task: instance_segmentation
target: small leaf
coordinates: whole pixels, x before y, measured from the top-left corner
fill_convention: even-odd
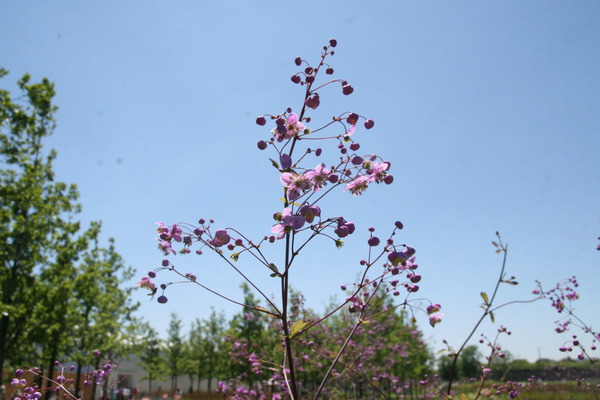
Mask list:
[[[336,248],[341,249],[343,247],[344,243],[341,239],[337,239],[335,242],[335,244]]]
[[[277,273],[272,273],[271,272],[270,277],[277,277],[280,275]]]
[[[504,282],[511,285],[518,285],[518,282],[517,281],[509,280],[504,280],[506,281],[502,281]]]
[[[291,329],[290,332],[290,338],[292,338],[297,334],[304,328],[308,325],[308,322],[303,320],[298,320],[293,324]]]
[[[281,275],[278,270],[275,264],[271,263],[269,265],[268,263],[269,270],[270,268],[273,272],[274,273],[269,276],[273,277],[278,276],[280,277]]]
[[[492,323],[495,323],[495,318],[493,312],[491,312],[489,313],[490,317]]]
[[[272,316],[272,313],[268,310],[265,308],[261,306],[256,306],[255,309],[260,312],[267,313],[267,314]]]
[[[484,292],[482,292],[480,293],[482,298],[483,298],[484,302],[486,305],[489,304],[489,300],[488,295]]]
[[[494,252],[499,253],[501,252],[501,249],[499,249]]]
[[[274,160],[270,158],[269,159],[274,167],[279,170],[280,168],[279,164]]]
[[[492,241],[492,243],[495,247],[499,248],[500,247],[499,244],[494,241]]]
[[[239,258],[239,253],[232,253],[230,256],[231,259],[235,262],[237,262]]]
[[[440,350],[435,354],[439,355],[444,353],[448,350],[446,349],[442,349]]]

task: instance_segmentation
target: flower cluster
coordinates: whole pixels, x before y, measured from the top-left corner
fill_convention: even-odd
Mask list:
[[[41,399],[43,391],[48,390],[53,391],[62,397],[68,398],[74,400],[78,400],[75,394],[71,393],[66,385],[72,385],[74,380],[65,378],[65,368],[59,361],[55,361],[54,366],[61,368],[57,378],[51,379],[43,375],[41,371],[36,367],[28,368],[27,367],[16,369],[14,373],[15,378],[11,379],[11,385],[14,389],[13,400],[37,400]],[[110,361],[106,361],[98,368],[86,373],[83,386],[87,387],[93,384],[101,384],[111,374],[112,366]],[[47,381],[47,387],[41,388],[36,383],[28,383],[38,380],[31,377],[36,377],[40,380]],[[93,354],[95,358],[99,358],[101,354],[98,350],[94,350]],[[68,368],[72,371],[76,368],[73,365]],[[30,374],[31,379],[26,379],[26,374]]]
[[[319,125],[308,114],[319,107],[322,100],[321,91],[328,86],[340,84],[343,95],[351,95],[355,89],[345,80],[333,79],[317,86],[317,79],[323,75],[333,75],[333,68],[324,61],[333,54],[338,42],[332,39],[323,49],[320,61],[314,66],[298,56],[293,62],[302,69],[291,76],[292,82],[304,87],[304,98],[298,111],[288,107],[282,113],[261,115],[255,120],[258,126],[267,127],[266,136],[257,142],[258,150],[273,150],[277,155],[270,159],[282,187],[283,206],[274,210],[270,232],[258,240],[252,240],[231,226],[213,230],[214,221],[199,220],[197,224],[180,223],[169,225],[158,222],[158,248],[167,256],[191,254],[193,246],[198,256],[207,250],[222,259],[262,296],[269,308],[243,304],[247,309],[270,315],[277,324],[275,328],[282,333],[286,362],[275,372],[284,376],[287,390],[292,397],[298,397],[294,368],[293,343],[294,337],[314,328],[320,322],[296,321],[292,327],[289,317],[289,274],[298,253],[317,237],[333,241],[336,247],[342,247],[343,239],[354,233],[357,229],[354,223],[340,215],[326,216],[321,200],[336,188],[355,196],[362,195],[373,184],[391,184],[395,179],[390,173],[391,163],[378,155],[362,151],[358,140],[361,129],[370,130],[376,125],[373,120],[354,112],[344,112]],[[382,297],[390,293],[395,297],[405,291],[406,297],[402,306],[409,307],[408,296],[418,291],[422,275],[416,272],[415,249],[405,244],[396,244],[392,237],[403,227],[401,222],[396,222],[393,232],[385,241],[374,235],[374,228],[369,228],[368,257],[360,262],[364,270],[361,278],[354,284],[347,298],[336,310],[346,306],[359,317],[355,323],[359,325],[389,311],[381,311]],[[235,264],[245,255],[261,264],[271,277],[281,279],[281,304],[277,304],[259,288],[247,274],[241,272]],[[165,291],[171,284],[184,282],[196,284],[228,300],[240,304],[207,288],[195,274],[179,271],[169,259],[164,259],[160,267],[152,270],[137,283],[139,287],[149,290],[152,296],[159,290],[153,280],[159,271],[168,270],[182,277],[184,281],[159,285],[162,292],[158,299],[159,303],[166,303]],[[282,269],[269,261],[261,246],[276,243],[285,246],[285,264]],[[261,371],[262,357],[250,353],[241,342],[236,354],[250,363],[254,372]],[[338,155],[326,162],[319,159],[327,152],[320,148],[307,145],[324,141],[333,141]],[[222,382],[220,391],[236,398],[257,398],[258,394],[242,388],[231,390]],[[428,307],[429,322],[433,326],[441,321],[440,304]],[[377,263],[383,264],[379,270],[373,271]],[[333,368],[324,376],[326,382]],[[338,129],[329,135],[323,132]],[[347,348],[345,344],[340,350],[340,354]],[[317,391],[316,398],[322,389],[322,385]]]

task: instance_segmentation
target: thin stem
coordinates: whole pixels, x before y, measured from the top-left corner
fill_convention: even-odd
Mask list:
[[[504,255],[501,270],[492,295],[482,315],[457,352],[454,354],[453,359],[452,367],[450,373],[447,390],[447,395],[450,396],[453,381],[459,354],[460,354],[485,318],[490,312],[491,305],[492,305],[500,285],[503,281],[504,272],[506,263],[508,245],[503,247]]]
[[[359,326],[362,322],[362,311],[361,315],[346,339],[344,343],[338,352],[335,358],[331,364],[321,383],[318,388],[316,394],[315,392],[314,400],[318,399],[327,381],[341,356],[345,350],[349,343],[351,339],[354,335]]]

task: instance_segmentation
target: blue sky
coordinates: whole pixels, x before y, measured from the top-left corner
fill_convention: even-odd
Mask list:
[[[233,226],[256,238],[269,233],[273,213],[281,208],[279,176],[254,143],[267,137],[269,131],[254,124],[255,116],[300,108],[303,92],[288,79],[298,70],[293,61],[297,55],[315,63],[330,37],[339,40],[335,56],[329,60],[339,78],[349,80],[356,92],[344,97],[337,87],[321,91],[322,107],[312,114],[315,122],[349,110],[376,120],[375,129],[358,132],[363,150],[378,153],[393,164],[394,185],[372,187],[359,199],[342,192],[332,195],[323,212],[355,221],[358,231],[341,251],[319,244],[294,273],[291,284],[306,295],[310,307],[321,310],[341,284],[351,282],[359,272],[357,261],[364,257],[369,225],[384,235],[396,219],[405,222],[401,240],[415,246],[423,280],[420,295],[443,305],[444,323],[432,330],[423,316],[421,324],[435,351],[442,347],[442,338],[457,346],[478,317],[481,291],[491,291],[502,261],[490,244],[497,229],[509,246],[507,274],[517,276],[520,286],[502,288],[499,300],[526,299],[537,278],[548,286],[575,274],[580,280],[581,301],[576,310],[598,331],[600,253],[596,249],[600,232],[600,41],[600,7],[596,1],[497,2],[309,1],[298,3],[270,2],[142,1],[107,1],[3,2],[0,6],[0,65],[12,73],[0,83],[7,89],[24,73],[55,81],[58,127],[46,145],[58,151],[57,178],[79,186],[84,221],[102,220],[104,235],[114,237],[122,257],[141,274],[159,266],[162,257],[155,243],[155,221],[169,223],[214,218],[217,226]],[[546,303],[514,306],[498,313],[497,319],[514,333],[502,343],[518,358],[562,357],[556,349],[567,339],[552,332],[556,315]],[[148,303],[144,292],[135,295],[143,304],[140,312],[164,333],[171,313],[176,312],[187,322],[208,316],[211,306],[232,313],[239,309],[185,284],[169,292],[169,304]],[[203,256],[177,260],[207,285],[238,297],[240,281],[215,259]],[[492,336],[497,327],[487,323],[480,331]],[[273,282],[260,277],[268,293]],[[248,273],[266,275],[249,264]]]

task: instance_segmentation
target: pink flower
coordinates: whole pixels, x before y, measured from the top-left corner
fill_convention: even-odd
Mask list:
[[[349,183],[346,186],[344,191],[349,191],[355,196],[361,195],[367,188],[370,181],[369,177],[363,176],[362,175],[357,177]]]
[[[317,206],[315,205],[311,206],[307,205],[303,205],[299,210],[300,213],[304,218],[306,222],[311,223],[313,222],[315,217],[320,217],[321,213],[321,209]]]
[[[436,313],[429,316],[429,322],[432,327],[441,322],[441,319],[443,315],[442,313]]]
[[[146,288],[152,291],[156,291],[156,287],[154,283],[149,277],[144,276],[138,281],[137,286],[142,288]]]
[[[390,162],[384,162],[380,163],[375,161],[367,171],[370,175],[369,177],[370,181],[380,182],[384,180],[387,175],[387,171],[390,167]]]
[[[356,126],[354,125],[352,125],[347,131],[345,136],[350,136],[355,132]]]
[[[313,169],[305,172],[305,176],[310,182],[313,190],[317,191],[321,189],[326,183],[329,176],[331,172],[325,166],[325,164],[320,164]]]

